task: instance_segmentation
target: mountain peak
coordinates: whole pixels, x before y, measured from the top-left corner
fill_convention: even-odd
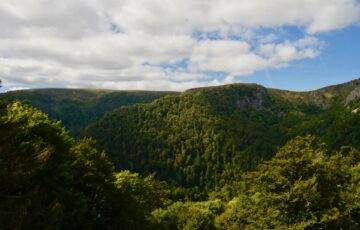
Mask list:
[[[189,92],[204,91],[220,90],[229,89],[247,88],[250,89],[250,88],[257,89],[261,89],[263,90],[267,88],[263,86],[255,83],[234,83],[232,84],[228,84],[216,86],[213,86],[199,87],[186,90],[185,92]]]

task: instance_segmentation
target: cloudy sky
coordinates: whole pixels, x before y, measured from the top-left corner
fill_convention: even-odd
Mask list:
[[[3,82],[3,90],[39,87],[73,87],[127,89],[166,90],[181,90],[201,86],[226,84],[238,82],[254,82],[270,87],[298,90],[308,90],[331,84],[343,82],[360,77],[360,1],[354,0],[147,0],[0,0],[0,78]]]

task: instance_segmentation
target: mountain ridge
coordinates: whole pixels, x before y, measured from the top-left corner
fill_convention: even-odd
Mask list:
[[[355,79],[345,82],[327,86],[322,87],[315,89],[310,90],[298,91],[283,89],[278,88],[266,87],[260,84],[254,83],[241,83],[243,82],[220,85],[207,86],[191,88],[183,91],[182,92],[189,92],[199,90],[203,90],[215,88],[220,88],[230,86],[242,86],[240,85],[247,86],[245,85],[252,86],[258,86],[272,90],[288,92],[297,93],[301,94],[304,93],[308,93],[316,91],[323,91],[321,92],[331,91],[331,89],[335,89],[341,87],[360,86],[360,77]],[[8,91],[0,94],[5,94],[15,92],[26,92],[49,91],[89,91],[100,92],[102,91],[111,93],[112,92],[146,92],[150,93],[154,92],[175,93],[181,93],[182,91],[164,90],[135,90],[137,89],[131,90],[114,89],[88,88],[31,88],[29,89],[23,89]]]
[[[72,136],[80,136],[84,128],[92,122],[98,119],[106,113],[116,108],[126,105],[130,105],[140,103],[146,103],[169,94],[176,94],[173,92],[137,91],[123,91],[113,90],[91,89],[61,89],[57,88],[53,89],[31,89],[15,91],[11,91],[3,94],[0,94],[13,100],[24,100],[30,102],[34,107],[39,109],[48,114],[51,119],[60,120]]]
[[[360,134],[357,130],[360,126],[358,116],[347,108],[345,101],[348,94],[358,86],[352,83],[333,87],[331,95],[325,95],[328,89],[300,93],[270,89],[254,84],[234,84],[222,86],[194,89],[179,94],[166,96],[155,100],[147,104],[142,104],[115,109],[88,127],[86,135],[96,139],[98,148],[106,150],[118,169],[129,169],[144,175],[156,172],[159,178],[194,191],[194,194],[210,191],[234,180],[245,171],[254,169],[257,164],[272,157],[280,147],[296,136],[317,135],[334,149],[338,149],[341,145],[351,145],[359,148],[357,140]],[[340,134],[334,136],[334,131]]]

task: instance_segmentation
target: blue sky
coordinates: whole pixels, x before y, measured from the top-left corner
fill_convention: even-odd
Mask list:
[[[190,88],[228,84],[241,82],[256,83],[269,87],[300,91],[314,89],[355,79],[360,77],[360,4],[358,0],[271,0],[184,0],[180,1],[166,0],[92,0],[64,0],[60,1],[44,0],[2,0],[0,4],[0,78],[3,82],[2,91],[28,88],[51,87],[82,88],[103,88],[125,90],[167,90],[182,91]]]
[[[351,26],[351,27],[323,34],[319,36],[326,44],[321,53],[317,58],[295,62],[290,64],[287,68],[263,71],[253,74],[247,78],[244,82],[254,82],[268,87],[285,89],[299,91],[315,89],[345,82],[360,78],[360,27],[356,26]]]

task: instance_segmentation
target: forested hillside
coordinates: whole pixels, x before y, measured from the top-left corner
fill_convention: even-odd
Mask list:
[[[346,84],[304,93],[299,93],[270,89],[257,85],[241,84],[195,89],[180,94],[164,96],[149,103],[126,106],[114,110],[90,126],[82,139],[71,139],[58,121],[50,120],[46,114],[26,103],[3,97],[0,102],[0,229],[93,229],[206,230],[269,229],[347,229],[354,230],[360,228],[360,119],[359,80]]]
[[[49,120],[46,115],[26,104],[18,102],[11,104],[5,104],[0,100],[0,224],[0,229],[8,230],[19,229],[143,229],[150,228],[149,223],[146,219],[152,209],[163,207],[166,198],[161,191],[165,188],[163,184],[154,180],[151,176],[143,179],[136,175],[124,172],[115,174],[114,168],[105,152],[97,151],[94,147],[94,142],[89,139],[75,140],[70,138],[58,122]]]
[[[10,99],[25,100],[30,102],[34,107],[39,109],[48,114],[51,119],[60,120],[64,126],[70,133],[73,136],[79,136],[83,131],[86,126],[100,118],[107,112],[119,107],[126,105],[130,105],[140,103],[147,103],[166,95],[171,94],[176,94],[173,92],[163,92],[141,91],[125,91],[107,90],[85,89],[33,89],[29,90],[12,91],[3,95]]]
[[[243,172],[253,169],[262,161],[271,159],[279,148],[291,139],[299,135],[315,135],[330,146],[333,151],[338,150],[340,146],[347,145],[359,148],[360,132],[360,124],[359,115],[356,111],[359,105],[359,80],[345,84],[322,89],[316,91],[300,93],[268,89],[258,85],[239,84],[190,90],[179,95],[167,96],[148,104],[124,107],[111,112],[88,128],[87,135],[93,137],[97,142],[98,148],[107,150],[117,169],[130,169],[145,175],[156,172],[157,178],[167,181],[176,186],[181,186],[187,189],[186,195],[194,199],[203,199],[208,192],[216,190],[235,180],[239,180]]]

